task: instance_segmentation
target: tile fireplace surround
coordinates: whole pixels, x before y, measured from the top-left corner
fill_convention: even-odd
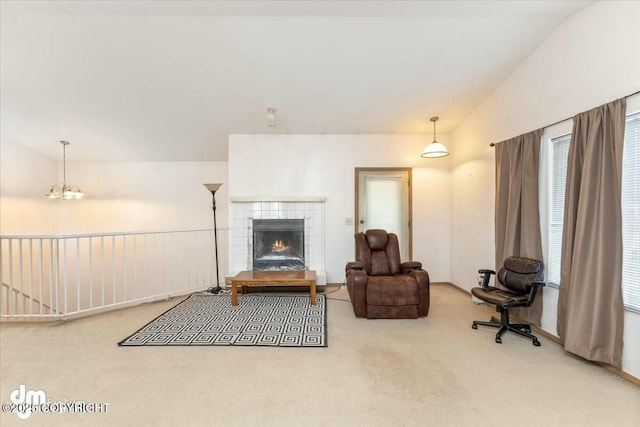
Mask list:
[[[325,248],[325,198],[321,197],[230,197],[230,217],[229,261],[230,275],[234,276],[241,271],[252,269],[253,236],[252,223],[253,219],[304,219],[304,247],[305,269],[315,270],[317,274],[317,285],[322,286],[326,284],[326,278],[324,252]]]

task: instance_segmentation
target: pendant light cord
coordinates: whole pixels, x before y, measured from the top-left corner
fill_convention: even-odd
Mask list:
[[[66,144],[63,143],[63,186],[66,185]]]

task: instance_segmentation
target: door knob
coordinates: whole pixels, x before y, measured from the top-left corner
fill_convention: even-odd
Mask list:
[[[359,222],[360,224],[364,224],[366,222],[364,220],[360,220]]]

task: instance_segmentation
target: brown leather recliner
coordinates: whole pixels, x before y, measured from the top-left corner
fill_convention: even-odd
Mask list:
[[[401,263],[399,247],[397,235],[378,229],[373,229],[355,235],[356,262],[349,262],[346,266],[346,283],[356,317],[377,318],[416,318],[428,315],[430,299],[429,288],[430,283],[428,273],[422,269],[422,263],[414,261]]]

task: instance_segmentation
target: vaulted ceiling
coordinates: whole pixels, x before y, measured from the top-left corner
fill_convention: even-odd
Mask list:
[[[369,134],[432,133],[429,117],[439,115],[438,133],[449,133],[566,18],[593,2],[589,1],[225,1],[50,1],[22,2],[2,1],[0,35],[0,120],[1,142],[18,142],[56,160],[60,157],[59,139],[70,140],[69,160],[227,160],[227,135],[238,133]],[[276,108],[276,127],[267,126],[266,107]]]

